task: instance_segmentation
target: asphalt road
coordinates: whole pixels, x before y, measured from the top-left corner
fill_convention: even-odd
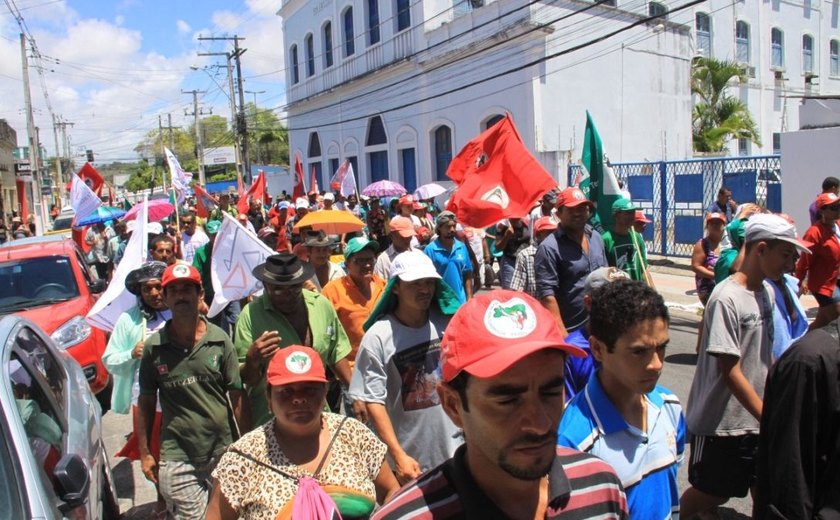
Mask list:
[[[663,295],[671,310],[670,342],[666,355],[666,366],[659,382],[673,391],[684,404],[687,400],[696,364],[695,344],[699,319],[697,301],[693,291],[694,281],[684,270],[671,268],[652,268],[656,287]],[[126,519],[146,519],[152,516],[156,497],[154,488],[145,479],[140,472],[138,463],[111,456],[111,461],[121,507]],[[103,419],[104,434],[109,455],[115,453],[124,444],[126,436],[131,431],[131,417],[108,413]],[[721,518],[740,519],[750,518],[752,503],[750,497],[730,500],[720,511]],[[689,451],[687,447],[686,462],[680,470],[680,489],[687,489],[687,458]],[[808,307],[813,306],[812,298],[802,300]]]

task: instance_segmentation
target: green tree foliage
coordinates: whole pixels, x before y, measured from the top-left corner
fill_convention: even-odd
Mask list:
[[[267,109],[259,109],[252,103],[246,103],[245,109],[248,125],[249,153],[253,164],[274,164],[289,166],[289,155],[288,132],[273,110]]]
[[[760,146],[761,142],[758,129],[748,107],[739,99],[728,94],[728,87],[733,80],[743,82],[747,81],[744,66],[733,61],[723,61],[710,58],[697,58],[692,65],[692,92],[696,97],[692,117],[693,145],[695,152],[724,152],[730,139],[747,139]]]

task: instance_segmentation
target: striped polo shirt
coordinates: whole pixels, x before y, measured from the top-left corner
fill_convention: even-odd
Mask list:
[[[682,411],[678,398],[667,389],[657,385],[647,396],[647,433],[627,423],[605,393],[596,372],[583,391],[568,403],[558,430],[558,444],[595,455],[606,462],[616,470],[626,491],[630,518],[653,519],[678,518],[680,497],[677,478],[678,469],[683,460],[685,441],[685,425]]]
[[[503,519],[508,518],[479,487],[468,470],[465,461],[466,445],[461,445],[451,459],[422,475],[404,487],[386,504],[372,516],[372,520],[436,520],[472,518],[477,519]],[[626,498],[616,474],[607,464],[593,456],[570,449],[558,446],[555,459],[549,474],[549,503],[545,519],[627,519],[627,507]]]

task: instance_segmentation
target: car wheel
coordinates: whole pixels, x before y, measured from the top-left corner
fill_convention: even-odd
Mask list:
[[[103,469],[102,484],[102,489],[100,495],[102,502],[103,510],[102,508],[103,520],[118,520],[120,517],[120,513],[119,504],[117,498],[113,493],[111,483],[109,479],[109,473]]]
[[[99,392],[95,396],[100,405],[101,411],[101,415],[103,416],[110,410],[111,404],[111,400],[113,388],[113,378],[109,378],[109,381],[106,387],[105,387]]]

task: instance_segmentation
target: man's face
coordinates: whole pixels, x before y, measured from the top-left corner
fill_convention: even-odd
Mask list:
[[[792,272],[799,257],[799,253],[794,245],[790,243],[782,241],[776,241],[769,243],[764,242],[757,244],[760,266],[765,277],[774,280],[780,280],[784,274]]]
[[[309,211],[308,207],[301,207],[296,209],[296,213],[295,214],[298,219],[302,219],[308,212]]]
[[[593,334],[590,340],[593,355],[602,365],[600,378],[603,385],[608,388],[616,389],[624,394],[642,395],[651,392],[658,381],[662,370],[666,347],[669,341],[668,324],[663,318],[645,320],[633,326],[618,338],[612,351],[608,353],[606,345]]]
[[[313,246],[308,248],[309,252],[309,260],[312,265],[318,267],[325,265],[329,262],[330,256],[330,246]]]
[[[324,209],[331,209],[333,205],[334,201],[330,199],[326,198],[323,202],[324,206]]]
[[[399,308],[420,314],[429,310],[436,290],[436,278],[425,278],[420,280],[410,281],[399,280],[394,285],[392,290],[397,299]]]
[[[439,385],[441,401],[447,414],[457,426],[463,429],[466,441],[468,462],[472,473],[501,469],[514,479],[529,481],[538,480],[547,474],[554,460],[558,426],[564,407],[564,354],[558,350],[543,349],[525,357],[496,377],[488,378],[470,377],[466,389],[468,412],[464,408],[459,393],[447,385]]]
[[[567,206],[562,206],[560,209],[560,214],[561,226],[565,229],[575,231],[582,231],[584,228],[590,216],[590,208],[588,204],[580,204],[571,207]]]
[[[279,312],[283,314],[291,314],[298,308],[303,298],[302,292],[303,284],[287,285],[278,285],[267,283],[264,286],[273,307]]]
[[[219,196],[219,203],[222,208],[225,209],[227,208],[230,202],[230,196],[227,194],[223,194]]]
[[[160,279],[153,279],[142,283],[140,288],[141,292],[141,297],[144,303],[149,307],[156,310],[162,310],[166,308],[166,302],[164,301],[162,288]]]
[[[723,192],[719,192],[717,198],[717,200],[720,206],[722,206],[728,203],[731,198],[731,192],[729,191],[725,191]]]
[[[156,245],[154,249],[149,252],[154,260],[163,262],[170,266],[175,262],[174,245],[172,242],[161,240]]]
[[[203,289],[198,285],[188,280],[172,282],[167,286],[163,293],[164,300],[167,307],[172,311],[173,317],[180,315],[188,315],[193,313],[197,313],[200,300],[203,294]]]
[[[629,229],[633,224],[635,217],[635,211],[619,211],[614,214],[615,227],[623,229]]]
[[[647,223],[638,221],[634,221],[633,226],[634,230],[638,233],[640,234],[644,233],[644,231],[647,225]]]
[[[183,217],[182,221],[183,230],[187,235],[191,236],[195,233],[196,227],[196,222],[195,218],[191,216]]]
[[[400,234],[396,232],[392,232],[390,235],[392,245],[397,252],[404,252],[408,250],[410,246],[411,242],[411,237],[404,237]]]
[[[249,204],[249,207],[252,213],[255,214],[259,213],[261,209],[261,204],[259,200],[251,200]]]
[[[439,238],[446,239],[453,239],[455,236],[456,223],[452,221],[449,221],[438,226],[438,234]]]
[[[348,270],[348,274],[355,280],[361,280],[363,279],[370,283],[373,273],[373,269],[376,261],[376,255],[371,249],[365,249],[353,255],[347,260],[346,265]]]

